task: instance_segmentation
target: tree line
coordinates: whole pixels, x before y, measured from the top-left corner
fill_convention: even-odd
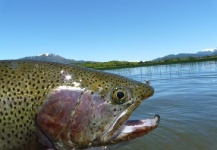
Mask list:
[[[216,56],[212,56],[198,57],[178,58],[175,58],[163,60],[149,61],[130,62],[128,61],[119,61],[115,60],[106,62],[89,62],[75,63],[81,66],[84,66],[88,68],[102,69],[106,69],[123,68],[127,68],[143,66],[163,65],[166,64],[184,63],[195,62],[202,61],[217,60],[217,54]]]

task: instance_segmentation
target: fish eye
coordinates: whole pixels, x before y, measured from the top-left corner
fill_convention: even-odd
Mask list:
[[[117,93],[117,98],[120,99],[124,98],[125,95],[124,92],[120,91],[118,92]]]
[[[117,104],[122,104],[126,101],[127,95],[126,91],[122,89],[116,89],[113,93],[112,97],[113,97],[114,102]]]

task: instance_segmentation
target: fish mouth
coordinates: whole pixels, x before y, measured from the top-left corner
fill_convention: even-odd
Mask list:
[[[120,127],[120,128],[111,139],[112,143],[115,143],[128,141],[133,140],[137,138],[141,137],[147,134],[153,130],[157,127],[160,121],[160,117],[157,113],[152,119],[136,120],[129,120]]]

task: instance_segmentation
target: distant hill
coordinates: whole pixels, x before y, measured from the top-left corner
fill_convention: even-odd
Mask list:
[[[32,56],[21,58],[19,59],[22,60],[32,60],[41,61],[52,62],[56,62],[65,64],[76,63],[81,63],[90,62],[92,61],[87,61],[81,60],[77,61],[73,59],[67,59],[61,56],[50,53],[41,53],[43,54],[39,54],[36,56]]]
[[[21,58],[21,60],[33,60],[42,61],[53,62],[57,62],[67,64],[75,62],[76,61],[72,59],[68,59],[61,57],[61,56],[50,53],[42,53],[44,54],[40,54],[36,56],[32,56]]]
[[[179,58],[183,58],[196,57],[194,58],[209,56],[213,56],[217,55],[217,48],[215,49],[206,49],[202,51],[196,52],[198,53],[182,53],[178,54],[174,55],[176,54],[171,54],[166,56],[155,59],[153,61],[165,60],[170,59]]]

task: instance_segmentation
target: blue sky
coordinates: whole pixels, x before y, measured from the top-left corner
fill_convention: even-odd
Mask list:
[[[217,0],[57,0],[37,0],[33,1],[29,0],[0,0],[0,59],[14,59],[23,57],[36,55],[40,53],[52,53],[60,55],[66,58],[78,60],[107,61],[112,60],[143,61],[150,60],[170,54],[185,53],[193,53],[204,49],[217,47]]]

